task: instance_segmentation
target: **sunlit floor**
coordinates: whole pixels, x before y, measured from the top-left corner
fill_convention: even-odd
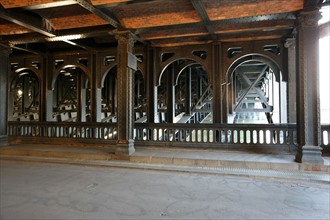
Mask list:
[[[0,219],[7,219],[330,219],[330,187],[328,183],[316,183],[300,181],[288,181],[268,179],[189,173],[132,169],[92,167],[58,164],[16,162],[1,160],[0,171]]]

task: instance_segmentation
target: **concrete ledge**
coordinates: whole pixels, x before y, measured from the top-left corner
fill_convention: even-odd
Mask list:
[[[180,149],[154,148],[137,148],[135,153],[131,156],[119,154],[110,150],[106,147],[80,147],[49,145],[16,145],[12,146],[7,146],[0,148],[0,155],[1,159],[11,159],[18,158],[21,160],[30,160],[46,162],[72,163],[85,164],[113,166],[117,166],[129,168],[136,168],[179,171],[217,173],[223,173],[233,175],[247,175],[242,171],[246,170],[254,175],[255,171],[266,172],[272,171],[276,173],[289,172],[294,172],[298,173],[295,178],[301,173],[309,173],[315,175],[326,175],[329,177],[330,170],[329,161],[325,165],[301,163],[294,162],[294,155],[287,154],[281,155],[243,153],[239,152],[232,152],[216,150],[202,150]],[[234,169],[234,174],[231,173]]]
[[[66,147],[56,145],[52,146],[47,145],[47,146],[40,145],[26,146],[23,145],[19,146],[7,146],[0,149],[0,155],[23,156],[39,157],[54,158],[79,159],[77,160],[118,160],[123,159],[121,155],[117,155],[107,149],[87,148],[70,147],[64,146]]]
[[[298,163],[294,161],[295,155],[289,154],[280,154],[276,155],[268,154],[257,154],[236,152],[232,152],[217,150],[193,150],[189,149],[149,148],[137,148],[137,152],[130,157],[130,161],[137,163],[160,164],[184,166],[219,167],[225,167],[249,169],[267,169],[274,170],[297,171],[305,171],[326,172],[330,173],[330,165],[329,167],[330,160],[324,162],[324,164]]]
[[[129,157],[131,162],[139,163],[156,164],[172,165],[181,166],[187,166],[210,167],[229,167],[233,168],[254,169],[266,169],[275,170],[298,171],[309,171],[326,172],[330,172],[330,167],[325,165],[312,164],[286,163],[278,163],[258,162],[242,161],[220,160],[199,159],[177,158],[166,157],[148,156],[133,156]]]

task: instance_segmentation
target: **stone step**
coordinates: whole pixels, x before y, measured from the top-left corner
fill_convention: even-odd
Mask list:
[[[294,161],[296,155],[288,154],[265,154],[247,153],[216,150],[198,150],[176,149],[167,149],[137,148],[136,152],[130,156],[130,161],[138,163],[155,164],[186,166],[209,167],[213,168],[222,167],[249,169],[263,169],[272,170],[295,171],[317,171],[330,173],[330,158],[325,158],[324,165],[316,164],[310,164],[298,163]]]
[[[94,148],[63,146],[27,145],[28,146],[8,146],[0,148],[0,159],[5,160],[18,160],[38,162],[59,163],[81,165],[144,169],[185,172],[230,175],[235,175],[251,177],[267,177],[294,180],[330,182],[329,158],[325,158],[325,165],[307,164],[301,164],[293,161],[294,155],[287,154],[279,155],[232,152],[216,150],[200,150],[142,147],[137,147],[136,151],[133,155],[125,157],[111,153],[104,148]]]
[[[15,156],[29,156],[36,157],[57,158],[61,158],[79,160],[117,160],[121,159],[128,160],[129,156],[117,155],[110,152],[105,148],[104,149],[100,148],[76,147],[72,146],[46,145],[18,145],[20,146],[14,145],[16,146],[6,146],[0,148],[0,155]]]

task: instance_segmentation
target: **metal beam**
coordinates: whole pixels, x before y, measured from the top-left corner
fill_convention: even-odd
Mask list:
[[[206,28],[210,34],[212,39],[216,40],[217,38],[215,34],[214,35],[215,31],[213,26],[212,26],[204,5],[202,0],[191,0],[193,6],[203,21],[205,25]]]
[[[247,23],[245,24],[252,23],[256,23],[260,21],[264,21],[285,20],[295,20],[296,16],[292,13],[281,13],[277,14],[265,15],[246,17],[242,18],[228,19],[224,20],[210,21],[210,25],[215,26],[220,26],[226,24],[232,24]],[[168,25],[156,27],[143,28],[136,30],[136,34],[149,32],[150,31],[160,31],[170,29],[168,28],[174,29],[189,28],[205,26],[205,22],[195,22],[197,23],[182,24],[172,25]]]
[[[92,13],[98,16],[108,22],[109,22],[109,24],[116,28],[118,28],[120,26],[118,22],[112,17],[106,14],[92,5],[92,4],[85,0],[75,0],[75,2]]]
[[[262,77],[268,68],[268,66],[265,66],[258,76],[256,80],[255,80],[252,84],[250,80],[250,84],[248,81],[249,86],[244,93],[240,96],[234,109],[234,111],[237,111],[238,107],[242,102],[243,100],[249,92],[251,90],[252,90]],[[245,76],[243,75],[242,75],[243,77]]]
[[[10,22],[17,24],[26,28],[34,31],[49,37],[53,37],[56,36],[53,29],[46,19],[38,18],[21,13],[16,13],[15,11],[11,10],[5,10],[0,4],[0,18],[4,19]]]
[[[47,42],[48,41],[52,42],[66,40],[73,40],[90,38],[106,36],[115,34],[115,30],[111,31],[109,31],[109,25],[105,25],[103,26],[99,26],[91,28],[85,28],[73,29],[63,30],[57,31],[57,36],[53,37],[46,37],[35,32],[31,33],[15,35],[4,35],[1,37],[1,41],[4,42],[8,42],[12,45],[31,43]]]
[[[73,0],[64,0],[62,1],[57,1],[48,3],[44,3],[35,5],[26,6],[22,7],[22,9],[29,10],[36,10],[50,8],[65,6],[76,4],[77,3]]]
[[[88,51],[94,50],[94,48],[93,48],[79,44],[69,40],[64,40],[62,41],[71,45],[79,47]]]
[[[204,22],[210,22],[210,20],[205,9],[204,5],[202,0],[191,0],[191,2],[193,6],[198,13],[201,18]]]
[[[0,43],[0,46],[2,46],[9,49],[14,49],[27,52],[38,55],[41,55],[42,53],[37,51],[26,48],[19,47],[15,46],[5,45],[7,44]]]
[[[93,48],[90,48],[86,46],[78,44],[63,37],[61,38],[57,36],[56,35],[51,26],[47,21],[46,19],[38,18],[21,13],[18,13],[13,10],[5,10],[0,4],[0,18],[2,18],[8,21],[19,25],[29,29],[46,36],[49,38],[44,38],[44,41],[48,41],[46,40],[52,41],[50,39],[58,38],[58,41],[62,41],[75,46],[82,48],[86,50],[93,50]],[[11,47],[19,50],[23,50],[34,54],[40,54],[40,53],[32,50],[15,46],[16,45],[11,42],[10,41]],[[44,28],[47,27],[49,28]]]

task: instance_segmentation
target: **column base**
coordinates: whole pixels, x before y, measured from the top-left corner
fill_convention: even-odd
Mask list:
[[[134,140],[132,139],[130,140],[119,140],[116,144],[115,154],[128,155],[132,155],[135,151],[134,144]]]
[[[0,136],[0,146],[7,146],[8,144],[8,137],[6,136]]]
[[[318,146],[303,146],[297,148],[297,151],[295,159],[296,162],[303,163],[322,164],[324,164],[324,161],[322,157],[322,148]]]

